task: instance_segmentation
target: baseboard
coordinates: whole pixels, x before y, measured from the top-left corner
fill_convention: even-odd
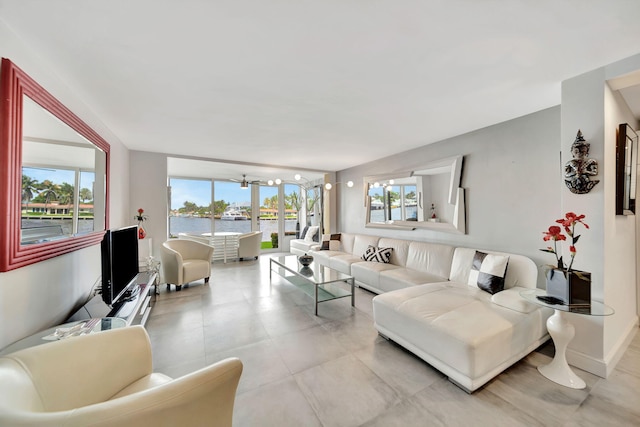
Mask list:
[[[585,371],[589,372],[602,378],[607,378],[613,371],[634,337],[638,326],[638,317],[634,317],[632,322],[628,326],[618,342],[602,360],[571,349],[567,349],[566,354],[567,360],[569,364]]]
[[[607,361],[607,377],[611,374],[624,354],[634,337],[638,329],[639,321],[638,317],[636,316],[631,324],[627,328],[624,333],[616,344],[605,358]]]

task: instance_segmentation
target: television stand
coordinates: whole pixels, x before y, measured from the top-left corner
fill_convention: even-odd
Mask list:
[[[66,320],[67,322],[92,318],[111,317],[121,318],[126,321],[126,326],[139,325],[145,325],[151,311],[152,304],[155,300],[155,292],[151,292],[156,280],[157,273],[153,272],[140,272],[136,278],[136,283],[133,287],[129,296],[123,298],[110,306],[104,303],[100,294],[93,297],[82,307]]]

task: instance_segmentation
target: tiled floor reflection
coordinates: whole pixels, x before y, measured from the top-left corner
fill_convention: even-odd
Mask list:
[[[609,378],[605,380],[575,368],[587,384],[586,390],[571,390],[549,381],[538,373],[536,367],[549,361],[553,351],[552,344],[548,343],[471,395],[452,384],[442,374],[400,347],[379,337],[373,326],[371,301],[374,295],[356,288],[356,309],[351,308],[349,298],[319,304],[319,316],[313,316],[313,300],[276,275],[270,284],[268,256],[264,255],[257,261],[214,263],[210,285],[196,282],[178,292],[162,286],[147,325],[152,344],[155,370],[176,377],[230,356],[239,357],[245,364],[235,403],[234,426],[284,427],[289,426],[500,426],[639,426],[640,419],[640,333],[635,339]]]

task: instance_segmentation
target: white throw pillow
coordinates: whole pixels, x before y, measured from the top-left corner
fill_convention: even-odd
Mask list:
[[[305,242],[311,242],[318,241],[314,239],[319,230],[319,226],[310,226],[308,229],[304,239]]]

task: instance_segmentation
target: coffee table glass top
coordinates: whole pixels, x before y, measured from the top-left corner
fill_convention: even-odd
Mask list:
[[[349,282],[354,281],[352,277],[326,266],[319,265],[314,261],[308,267],[304,267],[299,263],[296,255],[272,257],[270,261],[279,267],[278,274],[285,278],[290,282],[310,296],[314,296],[317,286],[318,296],[318,302],[327,301],[333,299],[351,296],[352,292],[337,285],[338,282]]]

